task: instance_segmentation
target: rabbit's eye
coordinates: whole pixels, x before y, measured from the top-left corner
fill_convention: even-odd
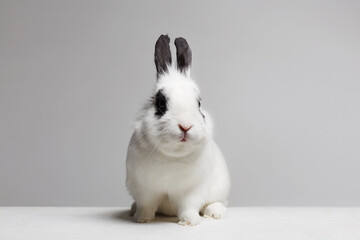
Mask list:
[[[162,91],[163,90],[159,90],[156,95],[155,98],[155,108],[156,110],[155,115],[161,117],[166,113],[167,109],[167,101],[165,96]]]
[[[199,111],[205,121],[205,116],[202,112],[200,108],[201,108],[201,99],[199,99],[198,102]]]
[[[165,100],[161,99],[159,99],[158,104],[159,109],[160,108],[164,108],[166,104]]]

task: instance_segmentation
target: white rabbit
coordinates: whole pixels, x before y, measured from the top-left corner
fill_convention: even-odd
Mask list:
[[[212,122],[210,117],[201,107],[200,93],[196,84],[190,77],[190,68],[192,55],[188,43],[182,38],[175,39],[177,54],[177,66],[171,65],[170,38],[166,35],[161,35],[155,44],[155,63],[157,71],[157,80],[152,98],[146,103],[135,123],[135,129],[128,148],[126,165],[127,169],[126,185],[135,202],[131,211],[136,221],[141,223],[151,221],[154,217],[156,212],[171,216],[178,216],[180,225],[198,225],[201,220],[200,214],[206,217],[221,218],[225,215],[227,199],[230,186],[230,181],[226,163],[218,147],[212,137]]]

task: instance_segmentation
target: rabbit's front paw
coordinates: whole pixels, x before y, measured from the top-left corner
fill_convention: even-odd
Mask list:
[[[215,202],[207,206],[204,212],[204,217],[211,218],[219,219],[220,218],[224,218],[226,214],[226,208],[223,204],[219,202]]]
[[[135,219],[137,223],[146,223],[152,221],[155,217],[155,213],[151,213],[143,211],[137,211],[134,216]]]
[[[181,214],[180,213],[178,225],[189,226],[194,226],[200,224],[201,220],[201,218],[199,214],[195,211],[188,211]]]

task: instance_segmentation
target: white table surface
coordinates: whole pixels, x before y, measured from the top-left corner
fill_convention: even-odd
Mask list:
[[[25,239],[29,240],[84,239],[88,240],[95,239],[107,240],[126,239],[220,239],[234,239],[245,240],[258,239],[295,240],[299,239],[310,240],[314,239],[325,240],[337,239],[342,240],[353,240],[360,239],[360,208],[333,208],[285,207],[251,207],[229,208],[227,218],[219,220],[209,219],[204,219],[200,225],[192,227],[188,226],[181,226],[176,224],[177,218],[157,217],[154,222],[143,224],[134,223],[128,215],[128,209],[122,208],[42,207],[0,207],[0,240]]]

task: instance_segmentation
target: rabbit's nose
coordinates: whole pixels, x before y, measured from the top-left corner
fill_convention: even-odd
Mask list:
[[[185,133],[191,129],[193,127],[191,126],[185,126],[178,124],[179,127],[181,131],[183,131]]]

